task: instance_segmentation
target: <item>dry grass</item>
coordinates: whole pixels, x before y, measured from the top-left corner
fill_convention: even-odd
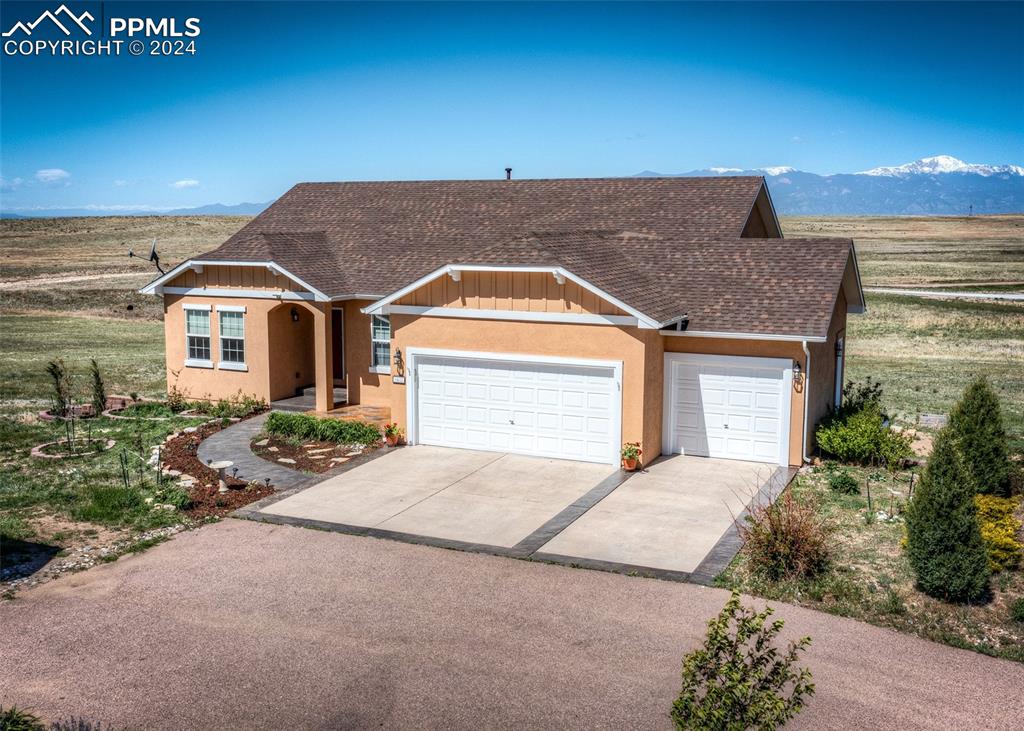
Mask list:
[[[143,282],[152,277],[153,269],[145,260],[127,258],[128,250],[148,256],[152,239],[158,239],[158,250],[164,263],[173,265],[197,253],[214,248],[249,221],[249,217],[194,216],[190,217],[99,217],[48,219],[0,219],[0,249],[3,253],[3,281],[56,275],[138,273]],[[118,287],[122,287],[123,279],[117,279]]]
[[[953,217],[782,217],[782,225],[786,236],[835,236],[855,239],[864,286],[918,286],[948,284],[998,284],[1024,291],[1024,215]]]

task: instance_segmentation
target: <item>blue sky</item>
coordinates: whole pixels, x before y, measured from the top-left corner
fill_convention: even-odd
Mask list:
[[[944,153],[978,163],[1024,164],[1024,3],[896,3],[418,4],[105,2],[105,16],[200,17],[196,57],[33,58],[4,56],[0,62],[0,165],[3,209],[94,206],[174,207],[272,200],[297,181],[498,177],[511,164],[517,177],[618,176],[645,170],[680,172],[711,166],[752,168],[784,164],[819,173],[850,172]],[[5,2],[0,13],[2,29],[60,4]],[[67,1],[69,9],[101,15],[100,3]]]

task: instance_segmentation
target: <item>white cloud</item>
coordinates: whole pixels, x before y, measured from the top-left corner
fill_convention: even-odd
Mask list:
[[[24,182],[23,178],[18,177],[9,180],[0,176],[0,190],[14,190],[20,188]]]
[[[35,176],[36,180],[45,183],[57,183],[66,181],[72,176],[68,171],[58,168],[49,168],[47,169],[41,169],[36,171]]]
[[[796,143],[798,144],[804,142],[804,139],[800,136],[797,135],[790,138],[792,143]]]
[[[182,179],[174,182],[170,184],[171,187],[177,189],[186,189],[199,187],[200,183],[198,180],[192,179]]]
[[[128,185],[128,181],[123,179],[118,179],[113,181],[113,185],[116,187],[124,187]]]

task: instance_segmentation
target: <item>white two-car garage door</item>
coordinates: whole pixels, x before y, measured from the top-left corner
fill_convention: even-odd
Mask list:
[[[410,363],[415,381],[409,392],[411,442],[420,444],[507,452],[556,458],[617,464],[621,424],[621,364],[613,362],[577,361],[491,354],[476,356],[410,350]]]
[[[792,361],[783,359],[671,353],[665,355],[665,401],[663,431],[663,452],[775,463],[787,466],[792,382]]]

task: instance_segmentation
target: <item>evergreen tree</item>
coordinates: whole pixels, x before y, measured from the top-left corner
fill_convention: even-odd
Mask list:
[[[989,571],[986,548],[981,535],[976,513],[973,486],[965,470],[951,430],[947,428],[940,431],[935,439],[933,451],[907,512],[907,544],[908,556],[920,589],[931,596],[954,602],[971,602],[985,599],[988,592]]]
[[[93,407],[94,415],[99,416],[106,408],[106,397],[105,388],[97,361],[91,358],[90,369],[90,376],[92,383],[92,391],[91,402]]]
[[[969,385],[959,402],[955,405],[950,416],[950,426],[964,461],[965,468],[976,492],[1008,496],[1010,491],[1010,473],[1011,469],[1008,441],[1001,415],[999,399],[985,378],[981,377]]]

